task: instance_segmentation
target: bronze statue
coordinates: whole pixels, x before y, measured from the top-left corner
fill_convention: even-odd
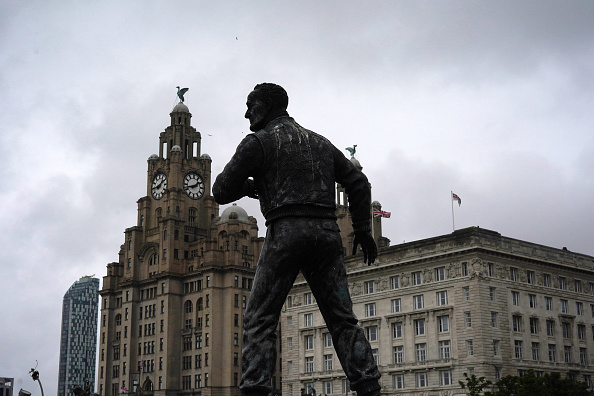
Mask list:
[[[214,198],[221,204],[233,202],[245,196],[259,199],[261,210],[266,220],[267,230],[244,320],[241,391],[243,396],[266,395],[272,390],[270,381],[276,364],[276,329],[281,309],[299,271],[303,273],[313,293],[330,332],[337,355],[354,391],[359,395],[374,396],[380,394],[379,373],[369,344],[352,310],[352,302],[349,293],[341,239],[336,221],[335,182],[346,188],[355,234],[353,255],[360,244],[365,262],[373,263],[377,255],[377,248],[370,232],[370,187],[366,176],[358,169],[326,138],[300,126],[287,114],[288,98],[286,91],[276,84],[264,83],[256,86],[248,96],[245,118],[249,119],[251,134],[245,137],[213,186]]]

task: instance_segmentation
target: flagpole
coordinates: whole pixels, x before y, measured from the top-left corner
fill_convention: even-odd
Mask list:
[[[455,230],[454,216],[453,201],[453,191],[451,191],[450,197],[452,212],[452,219],[453,233]]]

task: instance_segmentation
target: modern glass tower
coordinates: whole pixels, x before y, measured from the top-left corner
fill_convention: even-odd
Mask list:
[[[65,294],[63,301],[58,387],[58,396],[72,395],[72,389],[78,385],[84,388],[87,380],[93,390],[95,379],[97,332],[99,279],[88,276],[84,276],[73,284]]]

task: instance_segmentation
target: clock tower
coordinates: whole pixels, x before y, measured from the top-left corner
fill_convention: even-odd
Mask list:
[[[100,326],[98,392],[101,396],[111,396],[134,392],[146,395],[239,395],[238,385],[241,372],[241,333],[244,309],[249,295],[263,239],[258,236],[257,221],[237,205],[229,206],[219,216],[219,207],[211,194],[211,156],[201,153],[201,135],[191,124],[191,113],[186,105],[180,101],[170,113],[170,124],[159,135],[159,151],[148,158],[147,185],[146,194],[137,201],[138,215],[136,225],[125,230],[125,240],[119,251],[119,261],[107,264],[107,275],[103,278]]]

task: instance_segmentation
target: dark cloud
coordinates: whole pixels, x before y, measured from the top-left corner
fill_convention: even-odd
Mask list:
[[[301,124],[329,137],[340,149],[358,143],[358,158],[373,185],[373,195],[393,217],[384,221],[384,233],[394,244],[449,233],[452,229],[451,189],[463,198],[462,207],[454,207],[456,228],[478,225],[521,239],[593,255],[591,200],[594,192],[593,82],[594,8],[590,2],[515,1],[479,2],[453,0],[441,4],[432,1],[356,3],[306,1],[298,4],[267,1],[244,5],[210,2],[79,4],[35,1],[0,5],[0,33],[5,42],[0,51],[0,155],[2,159],[0,201],[0,241],[4,254],[0,260],[4,273],[0,286],[10,300],[0,338],[11,340],[3,352],[0,371],[16,378],[16,385],[33,391],[35,385],[26,374],[38,358],[47,393],[55,392],[62,294],[82,275],[104,275],[106,264],[117,259],[125,228],[137,224],[136,200],[146,194],[146,158],[158,150],[158,135],[169,123],[169,113],[175,103],[175,85],[191,87],[186,97],[196,128],[202,132],[202,150],[213,157],[213,177],[219,172],[249,129],[243,117],[246,95],[257,82],[270,81],[282,84],[290,94],[289,111]],[[257,202],[242,198],[240,204],[264,226]]]

